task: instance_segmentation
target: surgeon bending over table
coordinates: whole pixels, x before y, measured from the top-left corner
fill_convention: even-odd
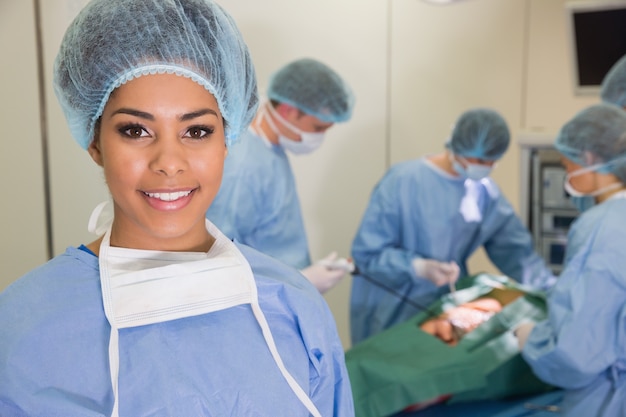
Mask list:
[[[518,281],[536,288],[548,288],[554,281],[553,275],[533,248],[531,236],[496,184],[489,176],[495,164],[505,154],[510,142],[509,128],[501,115],[492,109],[476,108],[467,111],[458,118],[444,152],[397,164],[387,172],[374,189],[352,246],[353,259],[360,273],[353,280],[351,298],[351,337],[354,344],[418,313],[420,306],[426,306],[448,291],[458,277],[468,275],[467,260],[479,246],[483,246],[492,262],[506,275]]]

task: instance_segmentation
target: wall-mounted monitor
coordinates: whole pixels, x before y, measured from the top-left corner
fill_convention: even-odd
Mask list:
[[[614,63],[626,53],[626,0],[571,0],[566,3],[566,8],[571,46],[571,53],[573,72],[575,94],[598,94],[603,79]]]

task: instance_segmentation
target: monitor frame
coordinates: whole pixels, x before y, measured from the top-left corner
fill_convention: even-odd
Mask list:
[[[576,42],[576,37],[574,17],[577,14],[588,12],[597,12],[615,10],[626,10],[626,0],[569,0],[565,2],[565,7],[569,53],[570,59],[570,67],[572,71],[572,79],[574,95],[598,95],[601,89],[601,85],[581,85],[580,81],[579,66],[579,60]]]

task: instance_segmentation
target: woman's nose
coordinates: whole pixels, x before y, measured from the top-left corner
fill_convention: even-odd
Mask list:
[[[168,176],[173,176],[185,170],[187,165],[183,144],[177,139],[170,139],[172,138],[163,139],[159,138],[155,144],[153,159],[151,163],[151,167],[155,172],[159,172]]]

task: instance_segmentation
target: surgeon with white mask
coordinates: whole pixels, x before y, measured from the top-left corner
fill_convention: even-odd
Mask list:
[[[569,229],[565,266],[548,297],[548,319],[535,325],[522,325],[517,331],[523,357],[539,378],[564,390],[562,403],[558,404],[559,415],[567,417],[589,416],[600,417],[626,417],[626,141],[626,111],[612,104],[604,103],[585,108],[564,125],[556,138],[555,146],[562,156],[562,162],[568,174],[564,185],[570,194],[590,196],[596,204],[582,212]]]
[[[615,105],[626,109],[626,55],[624,55],[613,65],[603,79],[601,86],[600,95],[602,102]],[[582,212],[594,206],[596,202],[593,195],[581,193],[576,190],[566,181],[565,189],[570,197],[570,199],[577,209]]]
[[[249,51],[233,19],[213,0],[91,0],[68,27],[54,64],[53,85],[74,139],[102,169],[111,198],[112,211],[96,210],[92,227],[103,234],[90,243],[72,247],[24,276],[0,293],[0,416],[20,417],[185,416],[355,416],[342,346],[330,310],[318,290],[296,270],[250,247],[229,239],[204,216],[218,191],[228,147],[247,129],[258,108],[256,76]]]
[[[503,117],[492,109],[474,107],[459,116],[443,152],[400,163],[390,168],[374,189],[352,245],[352,256],[358,272],[352,281],[351,306],[351,342],[356,343],[383,330],[408,319],[453,288],[457,278],[468,275],[467,260],[481,245],[491,260],[503,274],[536,288],[547,288],[553,284],[555,278],[542,259],[534,250],[531,235],[494,181],[489,176],[496,163],[506,153],[510,140],[509,129]]]
[[[267,90],[267,100],[262,102],[254,120],[240,142],[230,148],[225,164],[223,183],[215,200],[207,212],[207,217],[228,236],[236,241],[249,245],[299,270],[323,293],[338,283],[352,268],[351,262],[333,252],[324,258],[312,263],[295,180],[287,153],[301,155],[313,152],[322,145],[326,133],[335,123],[344,122],[350,119],[354,105],[354,97],[350,88],[337,72],[318,60],[307,58],[302,58],[289,63],[278,70],[271,76]]]

